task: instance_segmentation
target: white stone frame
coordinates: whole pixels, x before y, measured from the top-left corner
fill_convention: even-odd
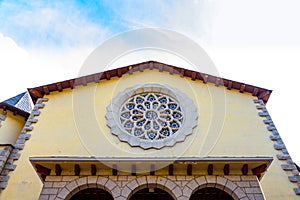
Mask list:
[[[197,109],[193,102],[188,96],[177,89],[172,87],[158,84],[148,84],[138,85],[128,88],[121,92],[116,95],[112,100],[111,104],[107,106],[107,112],[106,116],[107,120],[107,126],[110,127],[112,134],[117,136],[120,141],[127,142],[133,147],[137,147],[138,146],[144,149],[149,149],[151,148],[160,149],[166,146],[172,147],[178,142],[183,142],[187,136],[193,133],[193,130],[197,125],[198,114]],[[119,121],[120,113],[120,109],[127,100],[133,96],[139,94],[148,92],[152,92],[164,94],[173,98],[179,103],[181,108],[184,115],[183,123],[177,132],[173,135],[161,140],[152,140],[154,141],[140,139],[134,136],[129,134],[124,128]]]

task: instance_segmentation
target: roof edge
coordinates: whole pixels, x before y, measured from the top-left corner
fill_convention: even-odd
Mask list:
[[[207,74],[166,64],[155,61],[147,61],[145,62],[139,63],[97,73],[76,78],[53,83],[32,88],[27,88],[32,98],[34,103],[35,103],[37,99],[49,94],[52,92],[57,91],[61,92],[64,89],[70,88],[72,89],[76,86],[82,85],[86,85],[92,82],[97,83],[101,80],[109,80],[114,77],[121,77],[125,74],[131,74],[138,71],[141,72],[147,69],[156,69],[162,72],[168,72],[171,74],[177,74],[183,77],[190,77],[193,81],[197,80],[201,80],[205,83],[212,83],[216,86],[222,86],[227,87],[228,90],[235,89],[242,93],[249,93],[261,100],[266,104],[273,90],[270,90],[252,85],[223,78]]]
[[[264,161],[269,163],[269,164],[273,161],[273,157],[268,156],[254,157],[180,157],[176,158],[170,157],[154,157],[148,158],[140,157],[142,158],[136,157],[81,157],[73,156],[75,157],[57,156],[51,156],[47,157],[31,157],[28,159],[32,162],[154,162],[152,161],[159,162],[230,162],[259,162]]]
[[[12,112],[13,112],[14,115],[19,115],[25,118],[26,120],[29,116],[31,114],[18,108],[9,104],[2,102],[0,104],[0,109],[1,107],[4,111],[8,110]]]

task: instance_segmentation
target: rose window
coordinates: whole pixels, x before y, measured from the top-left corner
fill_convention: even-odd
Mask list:
[[[141,139],[148,140],[158,140],[163,139],[172,135],[176,133],[181,126],[183,122],[183,115],[182,110],[177,102],[173,99],[167,95],[156,93],[150,92],[152,93],[146,93],[138,94],[134,96],[125,102],[121,108],[120,113],[120,122],[126,131],[130,134]]]
[[[106,115],[107,121],[107,125],[110,129],[112,134],[118,137],[120,141],[129,143],[133,147],[139,146],[144,149],[148,149],[152,148],[159,149],[168,146],[172,146],[179,142],[183,142],[187,136],[192,134],[194,129],[197,125],[197,121],[198,115],[197,108],[189,97],[177,89],[168,86],[156,84],[145,84],[143,85],[137,85],[126,89],[118,93],[107,107],[107,111]]]

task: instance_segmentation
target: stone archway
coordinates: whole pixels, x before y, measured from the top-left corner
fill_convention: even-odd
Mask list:
[[[197,199],[206,200],[234,200],[234,198],[228,194],[228,193],[223,190],[219,189],[215,187],[205,187],[197,190],[191,195],[190,200],[199,200]]]
[[[51,199],[55,198],[59,199],[70,200],[77,192],[82,191],[88,188],[101,189],[109,193],[115,200],[128,200],[137,192],[146,188],[156,192],[168,193],[173,199],[184,200],[188,200],[195,193],[203,188],[216,188],[229,194],[234,200],[243,199],[245,200],[250,199],[254,196],[261,199],[265,199],[256,176],[215,176],[211,175],[205,176],[159,176],[150,175],[146,176],[87,176],[79,178],[72,176],[49,176],[45,182],[42,190],[40,196],[41,199]],[[144,193],[148,191],[145,190]]]
[[[169,193],[162,189],[154,187],[154,186],[152,187],[151,185],[146,188],[142,189],[141,189],[137,191],[133,194],[131,196],[129,199],[130,200],[174,200],[174,199]]]
[[[215,188],[223,191],[233,198],[231,199],[237,200],[242,199],[242,198],[246,200],[249,199],[244,191],[237,185],[228,179],[224,177],[218,176],[202,176],[194,179],[187,183],[183,189],[183,195],[186,197],[190,198],[196,192],[201,189],[206,188]]]
[[[120,189],[118,185],[113,181],[105,177],[100,177],[93,179],[89,179],[92,181],[88,181],[88,177],[81,177],[83,178],[78,178],[72,181],[60,190],[56,197],[60,198],[61,199],[69,200],[75,195],[79,192],[89,188],[99,189],[106,192],[110,195],[111,195],[113,199],[115,199],[120,196]]]
[[[125,197],[129,200],[135,193],[144,189],[154,189],[154,193],[155,192],[155,188],[157,188],[157,191],[162,191],[161,190],[165,192],[173,199],[178,199],[182,194],[181,188],[173,181],[164,177],[147,176],[143,176],[138,178],[131,181],[123,188],[121,193],[123,197]]]
[[[97,188],[87,188],[79,191],[70,198],[70,200],[113,200],[113,198],[111,194],[110,193],[103,189]]]

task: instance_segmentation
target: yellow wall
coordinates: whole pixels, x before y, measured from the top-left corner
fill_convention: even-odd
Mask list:
[[[5,113],[2,109],[0,109],[0,113],[6,115],[6,116],[5,120],[0,122],[1,123],[0,128],[0,144],[10,144],[14,145],[19,135],[21,130],[23,127],[25,123],[25,118],[19,115],[12,115],[14,114],[10,111],[6,111]]]
[[[253,96],[246,93],[242,94],[235,90],[228,90],[223,87],[217,87],[212,84],[203,84],[200,80],[195,81],[155,70],[146,70],[142,72],[136,72],[131,75],[125,75],[120,78],[114,78],[101,81],[97,84],[92,83],[85,86],[79,86],[72,90],[67,88],[62,92],[53,92],[44,98],[49,98],[41,112],[40,116],[36,117],[39,121],[34,125],[31,138],[26,142],[24,150],[20,151],[22,157],[14,163],[18,166],[10,175],[9,184],[0,197],[4,199],[37,199],[42,186],[41,182],[29,161],[29,156],[65,156],[128,157],[170,157],[174,156],[197,157],[204,157],[208,156],[215,157],[223,156],[232,157],[238,157],[273,156],[274,160],[269,170],[262,179],[261,183],[267,199],[300,199],[294,193],[292,188],[297,186],[288,182],[287,173],[280,168],[281,161],[277,161],[276,156],[279,152],[273,149],[273,143],[269,138],[270,132],[266,130],[266,125],[262,122],[263,118],[258,116],[258,112],[253,101]],[[158,83],[176,88],[188,95],[194,102],[199,111],[198,125],[193,134],[187,137],[185,141],[177,144],[173,147],[165,147],[159,150],[152,149],[147,150],[137,147],[132,148],[126,142],[120,142],[116,136],[111,135],[110,130],[106,123],[106,107],[114,96],[128,87],[146,83]]]

